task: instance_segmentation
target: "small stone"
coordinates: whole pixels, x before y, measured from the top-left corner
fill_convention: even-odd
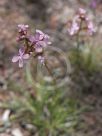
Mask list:
[[[12,133],[13,136],[24,136],[20,130],[19,128],[14,128],[16,129],[13,129],[11,133]]]

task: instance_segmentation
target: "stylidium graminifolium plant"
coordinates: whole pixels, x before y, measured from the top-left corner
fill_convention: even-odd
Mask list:
[[[49,45],[51,44],[50,37],[46,34],[44,33],[40,30],[36,30],[34,35],[28,35],[28,31],[29,27],[28,25],[20,24],[18,26],[18,30],[19,34],[17,38],[17,41],[21,44],[22,42],[22,45],[19,51],[18,55],[17,55],[12,58],[12,62],[17,62],[19,63],[19,67],[22,68],[24,64],[24,62],[30,58],[30,56],[33,56],[39,60],[41,64],[45,65],[49,72],[49,68],[47,67],[46,60],[44,54],[44,48]],[[94,26],[92,21],[89,18],[85,9],[81,8],[80,7],[72,22],[70,28],[68,28],[68,32],[70,36],[72,36],[77,35],[77,40],[80,35],[79,35],[81,31],[84,31],[91,36],[96,32],[96,30]],[[77,41],[78,48],[79,46],[78,40]],[[49,73],[51,73],[50,71]]]
[[[22,42],[22,45],[20,49],[19,48],[19,52],[18,55],[17,55],[12,58],[12,62],[15,62],[13,63],[17,62],[19,63],[19,67],[22,68],[24,64],[25,61],[29,59],[31,55],[32,55],[39,60],[41,64],[45,65],[44,50],[44,49],[46,46],[51,44],[50,39],[50,37],[46,34],[44,33],[40,30],[36,30],[34,35],[28,35],[28,31],[29,27],[28,25],[20,24],[18,26],[18,30],[19,34],[17,38],[17,41],[21,44]]]
[[[89,18],[87,15],[87,14],[86,10],[85,10],[81,8],[80,7],[77,13],[73,19],[72,24],[71,22],[71,27],[68,29],[69,35],[73,36],[76,35],[81,31],[86,31],[88,35],[93,35],[96,31],[95,27],[94,27],[93,23]],[[84,28],[83,26],[84,23]]]
[[[82,64],[82,57],[81,48],[82,50],[81,46],[84,45],[88,42],[89,38],[90,37],[94,35],[96,31],[96,28],[91,20],[87,14],[87,11],[85,9],[81,8],[79,8],[71,23],[69,22],[68,33],[71,37],[74,37],[74,35],[76,39],[75,41],[76,45],[76,49],[74,50],[72,51],[74,51],[72,56],[73,56],[76,63],[78,67],[79,70],[80,64]],[[86,38],[88,35],[88,39]]]

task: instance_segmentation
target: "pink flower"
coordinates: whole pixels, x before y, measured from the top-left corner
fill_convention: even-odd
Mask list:
[[[41,42],[39,42],[35,44],[35,51],[36,53],[40,53],[43,52],[43,48],[41,44]]]
[[[19,23],[18,28],[19,36],[17,37],[17,41],[20,41],[26,38],[27,36],[27,31],[29,27],[28,25],[20,24]]]
[[[36,31],[35,35],[30,37],[29,40],[31,43],[32,44],[34,44],[35,51],[38,52],[42,52],[43,48],[52,43],[49,41],[50,37],[46,34],[39,30],[36,30]]]
[[[69,30],[68,31],[71,36],[75,35],[76,34],[80,31],[84,31],[85,29],[91,36],[94,32],[95,34],[95,29],[92,22],[90,20],[86,14],[86,10],[85,10],[81,8],[79,8],[79,12],[78,13],[74,18],[72,22],[72,24]],[[83,28],[82,24],[83,26],[83,21],[85,25],[86,23],[86,27],[84,30]]]
[[[29,27],[28,25],[20,24],[18,25],[19,33],[24,32],[26,34],[27,31]]]
[[[50,40],[49,42],[50,37],[46,34],[39,30],[36,30],[36,32],[34,36],[32,36],[29,38],[30,42],[35,44],[39,42],[42,43],[40,44],[44,46],[45,44],[45,46],[51,44]]]
[[[19,54],[18,55],[13,57],[12,60],[12,62],[16,63],[14,62],[19,62],[19,66],[20,68],[23,67],[24,61],[25,60],[29,58],[29,54],[24,54],[24,50],[20,49],[19,50]]]
[[[97,6],[102,4],[102,0],[91,0],[90,5],[90,7],[94,9],[98,7]]]
[[[75,22],[73,22],[71,27],[68,31],[71,36],[77,33],[79,29],[79,24],[78,23],[74,21]]]
[[[92,22],[88,20],[87,22],[88,32],[90,35],[94,34],[96,31],[94,26]]]
[[[86,14],[86,10],[82,8],[79,8],[79,14],[82,15],[82,14],[85,15]]]
[[[95,9],[97,7],[98,3],[98,1],[96,0],[91,0],[90,5],[91,8]]]

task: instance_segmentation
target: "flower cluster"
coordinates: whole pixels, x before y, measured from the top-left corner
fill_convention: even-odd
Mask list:
[[[51,44],[50,40],[49,42],[50,37],[46,34],[39,30],[36,30],[35,34],[33,35],[28,35],[28,30],[29,26],[27,25],[22,24],[18,25],[18,30],[19,34],[17,38],[18,43],[19,42],[22,42],[23,44],[23,45],[19,50],[19,51],[18,55],[17,55],[12,58],[12,62],[19,62],[19,67],[23,67],[24,61],[28,59],[29,59],[30,56],[33,55],[38,58],[38,59],[43,65],[45,62],[44,53],[44,49],[46,46]]]
[[[83,30],[87,31],[89,35],[93,35],[91,34],[95,33],[95,29],[93,24],[91,20],[89,19],[87,15],[86,10],[85,10],[81,8],[79,8],[78,12],[74,18],[72,22],[71,26],[68,30],[69,34],[72,36],[78,33]],[[85,24],[84,28],[83,25],[83,24]]]
[[[102,4],[102,0],[91,0],[91,1],[89,6],[94,9],[96,9],[98,5],[101,5]]]
[[[97,1],[95,0],[91,0],[90,5],[91,8],[95,9],[97,6]]]

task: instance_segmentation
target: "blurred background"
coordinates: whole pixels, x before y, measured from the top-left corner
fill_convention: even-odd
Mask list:
[[[102,0],[0,0],[0,136],[102,136]],[[15,65],[11,61],[12,57],[18,50],[19,46],[16,41],[17,33],[17,24],[28,24],[30,27],[32,33],[34,33],[35,29],[39,29],[45,32],[51,36],[52,46],[60,49],[64,52],[66,57],[70,63],[72,71],[68,73],[69,80],[64,86],[54,90],[47,91],[46,85],[42,80],[43,87],[39,89],[34,84],[34,82],[30,75],[31,73],[28,68],[20,69]],[[68,21],[72,20],[75,14],[79,7],[81,7],[87,10],[89,16],[92,20],[97,28],[96,34],[87,41],[85,45],[82,49],[82,54],[81,67],[78,71],[74,71],[75,64],[73,64],[75,59],[71,53],[72,50],[75,46],[75,39],[72,39],[67,33],[68,25]]]

